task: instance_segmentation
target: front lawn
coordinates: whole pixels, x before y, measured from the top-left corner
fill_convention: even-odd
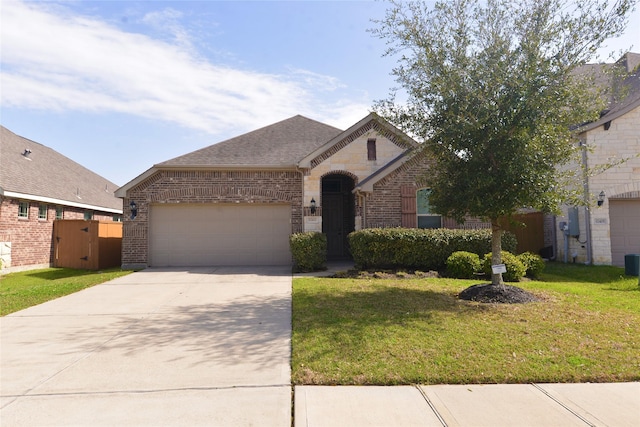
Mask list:
[[[70,294],[91,286],[105,282],[130,273],[132,271],[124,271],[119,268],[99,271],[80,270],[65,268],[49,268],[8,274],[0,277],[0,315],[2,316],[63,296]]]
[[[373,279],[295,278],[293,288],[293,328],[292,381],[296,384],[422,384],[640,381],[640,290],[637,277],[625,277],[621,268],[550,263],[540,279],[516,284],[542,298],[540,302],[510,305],[483,304],[459,300],[456,296],[462,290],[479,281],[446,279]]]

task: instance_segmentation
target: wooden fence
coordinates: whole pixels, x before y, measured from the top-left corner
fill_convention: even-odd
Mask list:
[[[92,220],[55,220],[53,234],[53,247],[54,251],[53,260],[54,267],[61,267],[96,270],[121,266],[122,228],[122,223]]]

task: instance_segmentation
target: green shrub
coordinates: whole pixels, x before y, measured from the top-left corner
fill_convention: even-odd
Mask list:
[[[542,271],[543,271],[545,267],[545,263],[541,256],[534,254],[530,252],[525,252],[516,256],[522,263],[525,267],[526,271],[525,275],[532,278],[537,278]]]
[[[318,232],[306,232],[302,233],[295,233],[290,236],[289,243],[294,262],[294,270],[297,272],[314,271],[326,269],[327,242],[326,235]]]
[[[465,251],[457,251],[448,257],[446,263],[447,273],[450,277],[462,279],[469,279],[473,278],[475,273],[481,270],[481,265],[479,256],[477,254]]]
[[[374,268],[391,269],[396,268],[417,269],[425,271],[434,270],[445,270],[447,258],[456,251],[465,251],[482,255],[491,250],[491,229],[475,230],[442,229],[372,228],[356,231],[348,235],[351,252],[357,265],[362,268]],[[517,242],[514,235],[510,233],[503,233],[502,243],[504,250],[515,251]]]
[[[503,280],[507,282],[518,282],[525,274],[526,268],[516,255],[506,251],[502,251],[501,254],[502,263],[506,265],[506,273],[503,273]],[[487,275],[491,276],[492,272],[492,255],[490,251],[484,257],[482,270]]]

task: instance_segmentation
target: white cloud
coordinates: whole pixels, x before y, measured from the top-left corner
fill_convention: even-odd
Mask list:
[[[154,39],[145,35],[125,32],[114,26],[92,17],[77,16],[62,8],[48,7],[46,3],[25,3],[17,1],[2,1],[2,106],[31,109],[65,111],[117,112],[177,123],[185,127],[214,133],[241,128],[249,129],[274,122],[298,113],[313,116],[322,115],[334,122],[344,122],[339,115],[354,116],[353,110],[361,111],[360,118],[366,114],[366,106],[359,102],[321,103],[316,93],[342,88],[338,79],[303,70],[294,70],[288,75],[277,75],[237,69],[211,63],[192,50],[189,33],[179,25],[180,12],[169,9],[145,15],[144,22],[163,28],[172,35],[171,42]]]

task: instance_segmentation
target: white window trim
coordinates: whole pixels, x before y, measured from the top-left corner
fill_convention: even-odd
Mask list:
[[[18,208],[18,218],[22,220],[28,220],[29,218],[30,203],[27,201],[19,201]],[[26,211],[24,216],[20,213],[22,213],[21,208],[24,203],[26,206]]]

